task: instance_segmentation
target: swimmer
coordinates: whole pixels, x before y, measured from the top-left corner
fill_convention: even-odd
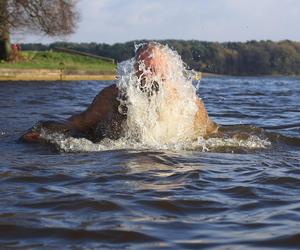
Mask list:
[[[98,142],[105,138],[114,139],[118,139],[124,135],[124,123],[127,119],[126,112],[126,106],[121,106],[121,99],[127,97],[118,88],[116,84],[114,84],[105,88],[95,97],[93,101],[86,110],[79,114],[74,115],[63,121],[40,121],[20,138],[27,142],[40,142],[44,141],[41,131],[64,134],[68,136],[86,138],[94,142]],[[167,93],[168,103],[173,104],[172,100],[176,100],[178,93],[172,82],[167,76],[171,74],[167,61],[168,59],[163,50],[164,46],[158,43],[150,42],[139,47],[134,58],[134,64],[135,74],[138,79],[139,89],[145,93],[145,98],[149,98],[160,91],[159,82],[164,85],[164,89]],[[195,139],[200,136],[206,136],[217,132],[219,126],[212,121],[209,117],[202,100],[197,97],[195,100],[197,111],[192,122],[195,136]],[[161,78],[161,81],[156,80]]]

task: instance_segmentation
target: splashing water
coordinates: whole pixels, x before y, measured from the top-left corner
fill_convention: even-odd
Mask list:
[[[217,150],[221,148],[246,148],[250,149],[265,148],[271,145],[267,139],[260,139],[258,136],[252,135],[245,139],[229,138],[214,138],[204,139],[201,131],[196,135],[194,125],[194,119],[198,109],[195,101],[197,98],[196,89],[192,83],[195,76],[195,72],[187,69],[178,53],[172,50],[167,46],[160,46],[160,54],[151,56],[159,56],[162,63],[160,70],[152,74],[150,69],[143,63],[139,64],[138,69],[142,73],[137,75],[135,65],[136,60],[133,58],[119,64],[118,69],[119,78],[117,85],[119,92],[118,100],[120,101],[119,112],[126,113],[127,117],[124,126],[125,136],[117,140],[113,140],[105,139],[98,143],[93,143],[86,139],[79,139],[57,134],[52,134],[47,131],[42,132],[42,137],[54,145],[60,150],[68,152],[87,151],[98,151],[127,148],[140,149],[146,149],[151,148],[155,149],[180,150],[197,150],[206,151]],[[160,90],[158,91],[153,91],[153,86]],[[144,79],[144,86],[141,85]]]
[[[265,149],[271,146],[271,142],[267,139],[262,139],[255,135],[252,135],[245,139],[229,138],[214,138],[204,139],[203,137],[199,137],[196,141],[186,142],[181,142],[152,146],[138,142],[130,141],[124,137],[116,140],[105,139],[98,143],[94,143],[84,138],[80,138],[66,137],[65,135],[54,133],[44,132],[40,135],[50,143],[56,147],[59,151],[68,152],[92,152],[110,150],[130,149],[143,150],[151,149],[162,150],[181,151],[179,150],[210,152],[228,152],[232,153],[251,152],[257,149]]]
[[[186,70],[185,66],[178,54],[164,45],[160,50],[160,54],[152,55],[158,57],[161,63],[159,72],[151,74],[150,69],[145,67],[143,63],[139,65],[139,70],[143,73],[139,76],[136,75],[136,71],[134,67],[135,60],[133,59],[124,62],[119,65],[119,72],[120,78],[117,84],[120,91],[120,96],[126,96],[125,99],[120,98],[121,105],[127,106],[126,139],[137,141],[150,146],[158,146],[164,144],[195,140],[194,124],[193,122],[197,111],[197,107],[195,101],[197,97],[195,88],[192,83],[194,75],[193,71]],[[154,92],[150,89],[141,92],[141,83],[145,75],[147,76],[145,86],[152,89],[154,82],[160,91]]]

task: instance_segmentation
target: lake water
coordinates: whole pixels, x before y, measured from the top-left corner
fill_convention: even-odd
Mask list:
[[[70,141],[67,148],[58,143],[54,146],[18,143],[17,139],[29,128],[39,120],[59,120],[83,110],[102,88],[112,83],[104,81],[96,82],[0,83],[0,249],[196,249],[202,248],[217,249],[299,249],[300,241],[300,78],[204,78],[201,83],[199,94],[204,101],[211,117],[219,124],[223,125],[224,139],[216,138],[189,148],[141,148],[126,144],[102,147],[82,141]]]

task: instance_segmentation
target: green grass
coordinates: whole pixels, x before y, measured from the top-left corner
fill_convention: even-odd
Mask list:
[[[14,63],[12,62],[0,62],[0,68],[21,69],[60,69],[62,68],[66,70],[80,70],[97,73],[116,73],[116,65],[112,63],[99,59],[78,55],[74,55],[62,52],[46,51],[47,52],[33,51],[23,51],[22,54],[23,60]]]

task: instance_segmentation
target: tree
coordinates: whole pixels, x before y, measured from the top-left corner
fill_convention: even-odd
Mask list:
[[[20,31],[43,34],[50,36],[62,36],[70,34],[74,32],[78,18],[78,13],[75,7],[77,0],[4,0],[0,0],[0,60],[9,60],[10,56],[10,33],[15,30],[22,30]]]

